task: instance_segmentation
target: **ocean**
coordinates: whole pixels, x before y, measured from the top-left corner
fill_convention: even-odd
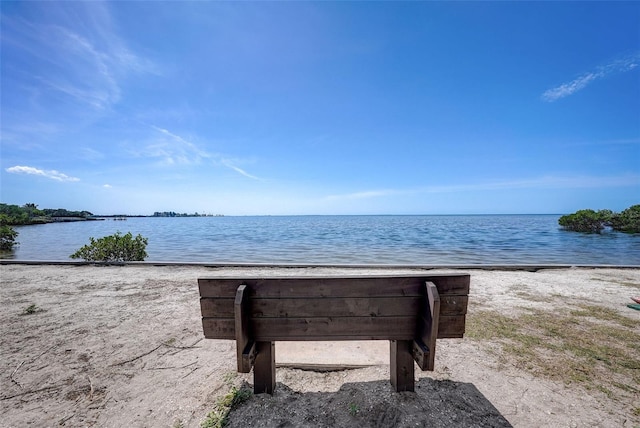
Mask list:
[[[219,264],[250,263],[287,264],[447,265],[493,264],[506,265],[531,264],[579,264],[640,265],[640,234],[627,234],[609,231],[597,235],[564,231],[558,227],[558,215],[520,215],[372,216],[252,216],[196,217],[131,217],[123,221],[112,220],[62,223],[16,227],[19,244],[13,252],[1,256],[6,259],[56,261],[72,260],[68,256],[89,242],[89,237],[99,238],[117,232],[139,234],[148,238],[147,262],[193,262]]]

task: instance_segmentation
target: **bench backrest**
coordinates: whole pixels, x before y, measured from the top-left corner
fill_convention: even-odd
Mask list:
[[[424,275],[360,276],[336,277],[204,278],[198,280],[201,299],[202,320],[205,337],[215,339],[236,339],[235,304],[239,286],[246,285],[246,306],[248,314],[247,326],[254,341],[351,340],[414,340],[429,311],[429,299],[425,288],[427,283],[435,283],[440,301],[437,338],[458,338],[464,335],[470,279],[469,274],[453,274],[439,275]]]

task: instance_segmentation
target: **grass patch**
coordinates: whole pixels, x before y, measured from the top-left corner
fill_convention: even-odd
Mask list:
[[[612,281],[616,284],[622,286],[636,289],[640,290],[640,283],[629,281]]]
[[[350,403],[348,407],[349,413],[352,416],[356,416],[360,411],[360,410],[359,406],[355,403]]]
[[[637,321],[622,315],[617,311],[613,309],[596,305],[588,305],[582,304],[577,306],[581,309],[571,310],[570,314],[579,317],[589,317],[631,328],[637,326]]]
[[[27,307],[22,311],[21,315],[31,315],[41,311],[43,310],[35,304],[31,304],[31,305]]]
[[[466,336],[477,341],[496,341],[502,350],[501,357],[504,362],[508,362],[535,375],[569,384],[574,383],[584,387],[601,391],[611,398],[617,400],[636,393],[640,378],[640,335],[633,327],[638,327],[636,321],[608,308],[594,305],[579,305],[576,309],[550,312],[538,309],[527,309],[519,315],[511,317],[487,310],[469,313]]]
[[[636,282],[634,282],[631,280],[615,280],[593,277],[589,280],[604,282],[606,282],[618,285],[631,288],[640,289],[640,283]]]
[[[207,416],[201,424],[201,428],[222,428],[228,424],[228,417],[230,412],[239,405],[249,399],[252,395],[251,389],[243,388],[238,389],[234,386],[229,393],[220,399],[212,411]]]
[[[634,288],[636,289],[640,289],[640,284],[633,282],[620,281],[616,281],[616,284],[626,287]]]

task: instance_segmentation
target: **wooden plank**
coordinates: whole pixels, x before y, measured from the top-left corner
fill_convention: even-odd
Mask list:
[[[470,274],[451,274],[447,275],[431,275],[417,276],[413,275],[387,276],[356,276],[334,277],[291,277],[269,278],[202,278],[198,279],[199,288],[201,297],[221,297],[232,298],[239,284],[246,284],[252,289],[252,293],[261,297],[285,298],[292,297],[362,297],[385,296],[416,296],[420,295],[421,286],[427,281],[433,282],[437,287],[440,294],[465,295],[469,294]]]
[[[329,278],[308,277],[304,278],[274,278],[262,279],[258,278],[218,279],[199,279],[200,293],[202,297],[229,297],[241,282],[248,285],[252,288],[252,296],[257,296],[265,298],[303,298],[312,297],[360,297],[383,296],[406,296],[410,295],[419,296],[419,289],[415,280],[408,278],[367,278],[363,277],[345,278]]]
[[[203,331],[206,339],[224,339],[235,340],[235,322],[234,318],[202,318]]]
[[[234,304],[235,298],[201,298],[200,300],[201,312],[203,317],[208,317],[227,318],[234,317]]]
[[[252,320],[253,335],[258,340],[270,341],[285,340],[293,341],[298,340],[387,340],[392,339],[411,340],[415,337],[415,333],[417,317],[343,317],[323,318],[259,318]]]
[[[256,343],[256,351],[257,351],[254,368],[254,393],[259,394],[263,393],[272,394],[275,388],[276,375],[275,354],[275,344],[272,342],[266,341],[260,341]]]
[[[321,317],[317,318],[258,318],[251,320],[252,339],[256,341],[277,341],[342,340],[387,340],[394,339],[411,340],[415,337],[417,317]],[[205,337],[213,339],[235,339],[234,319],[208,318],[203,318],[203,328]]]
[[[396,339],[412,339],[411,331],[415,331],[415,317],[383,317],[369,318],[346,317],[342,318],[298,318],[286,319],[262,318],[255,321],[261,336],[254,332],[254,339],[287,340],[314,340],[310,335],[319,333],[319,337],[315,340],[392,340],[394,334],[404,333]],[[235,322],[233,318],[202,318],[202,324],[205,338],[214,339],[235,339]],[[440,315],[437,339],[456,338],[462,338],[465,331],[465,316],[444,316]],[[268,335],[261,335],[272,326],[279,329]],[[299,324],[294,328],[287,330],[285,323],[292,325]],[[330,328],[328,324],[332,319],[336,320]],[[398,326],[398,320],[402,320],[403,327]],[[413,326],[409,325],[414,322]]]
[[[456,295],[443,295],[439,293],[440,297],[440,316],[460,315],[464,315],[467,313],[468,305],[468,296]]]
[[[470,290],[470,274],[452,274],[450,275],[439,275],[420,277],[423,285],[426,282],[431,282],[435,284],[441,297],[444,295],[468,295]]]
[[[464,336],[465,328],[465,316],[442,316],[441,314],[440,318],[438,332],[438,339],[457,338],[461,338]]]
[[[250,372],[252,363],[251,359],[253,346],[250,329],[249,298],[248,300],[249,290],[246,285],[240,285],[237,290],[234,305],[234,325],[237,354],[237,372],[246,373]]]
[[[392,340],[390,343],[390,381],[396,392],[408,391],[413,392],[415,383],[415,374],[414,361],[412,355],[412,349],[413,341],[405,340]]]
[[[318,316],[347,316],[352,315],[359,316],[369,314],[373,316],[400,316],[417,313],[420,305],[421,297],[378,297],[374,298],[344,298],[266,299],[250,298],[251,317],[264,317],[287,316],[294,317],[306,314],[311,317]],[[209,318],[228,318],[234,316],[233,299],[225,298],[200,298],[202,316]],[[440,296],[440,315],[463,315],[467,313],[468,296]]]
[[[380,298],[317,298],[295,299],[251,299],[251,318],[273,318],[277,317],[292,318],[334,317],[365,316],[377,317],[392,316],[415,316],[418,312],[421,297],[384,297]]]

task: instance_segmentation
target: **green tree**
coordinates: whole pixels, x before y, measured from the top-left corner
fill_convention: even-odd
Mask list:
[[[87,261],[119,262],[132,261],[142,261],[147,257],[146,246],[148,242],[148,238],[144,238],[139,234],[134,238],[130,232],[124,235],[119,232],[115,234],[97,239],[90,237],[90,244],[84,246],[69,257],[74,259],[81,258]]]
[[[40,216],[44,215],[44,212],[41,210],[39,210],[37,205],[33,203],[28,203],[23,206],[23,210],[27,212],[29,218],[39,217]]]
[[[2,203],[0,205],[0,215],[3,215],[7,218],[3,218],[3,224],[8,225],[16,225],[29,224],[29,216],[27,211],[20,207],[16,205],[10,205]]]
[[[595,211],[591,209],[584,209],[571,214],[562,216],[558,221],[560,225],[566,230],[576,231],[580,232],[597,233],[601,232],[609,223],[613,215],[613,213],[609,210],[605,210]]]
[[[612,228],[615,230],[628,233],[640,233],[640,204],[638,205],[634,205],[619,213],[613,215],[610,222]]]
[[[19,234],[14,229],[9,226],[2,224],[0,227],[0,250],[12,250],[17,243],[15,240]]]

